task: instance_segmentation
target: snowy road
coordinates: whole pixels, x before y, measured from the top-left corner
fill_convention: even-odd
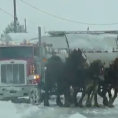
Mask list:
[[[115,103],[115,107],[111,108],[106,107],[102,108],[78,108],[73,107],[69,108],[63,108],[53,105],[52,105],[49,107],[44,107],[43,104],[42,104],[38,106],[34,106],[27,104],[21,103],[23,104],[16,104],[9,102],[11,101],[5,102],[1,101],[0,104],[0,118],[102,118],[100,117],[109,118],[117,118],[118,116],[118,98]]]

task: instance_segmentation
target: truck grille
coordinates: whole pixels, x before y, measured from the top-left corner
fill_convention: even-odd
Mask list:
[[[25,77],[24,64],[2,64],[1,67],[1,83],[12,84],[12,83],[15,84],[21,84],[25,83]]]

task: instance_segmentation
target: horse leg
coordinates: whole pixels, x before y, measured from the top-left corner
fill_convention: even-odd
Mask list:
[[[112,99],[112,95],[111,90],[110,88],[108,91],[109,100]]]
[[[56,102],[58,106],[63,106],[63,103],[61,101],[60,95],[57,95]]]
[[[93,87],[92,87],[90,91],[91,95],[89,100],[88,105],[90,108],[92,105],[92,100],[94,96],[94,104],[95,106],[99,106],[97,100],[97,96],[98,86],[97,85]]]
[[[63,103],[61,101],[59,88],[58,87],[57,92],[56,102],[58,106],[63,106]]]
[[[44,106],[49,106],[49,100],[48,102],[49,97],[48,92],[46,89],[44,96]]]
[[[112,107],[115,100],[117,96],[118,91],[117,90],[116,88],[114,91],[114,95],[109,101],[109,102],[108,106],[111,107]]]
[[[70,105],[70,95],[69,88],[67,89],[65,89],[64,95],[65,101],[64,105],[65,107],[69,107]]]
[[[90,107],[90,101],[89,103],[90,99],[91,92],[89,92],[87,97],[86,104],[87,107]]]
[[[108,106],[108,100],[106,96],[107,90],[103,90],[102,94],[103,98],[103,104],[106,106]]]
[[[108,106],[108,100],[106,96],[107,90],[106,86],[105,88],[104,86],[101,91],[101,89],[98,89],[98,93],[103,99],[103,104],[106,106]]]
[[[99,107],[98,100],[97,99],[98,87],[98,86],[95,87],[94,98],[94,106]]]
[[[94,106],[99,107],[98,101],[97,98],[97,92],[94,96]]]
[[[78,106],[77,98],[77,94],[78,92],[75,88],[73,95],[73,101],[75,106]]]
[[[85,97],[86,93],[86,90],[83,90],[82,93],[82,95],[79,101],[78,105],[81,107],[83,107],[83,106],[82,102],[84,97]]]
[[[86,106],[89,107],[93,106],[92,105],[92,99],[94,94],[93,87],[89,86],[87,89],[88,97],[86,102]]]
[[[86,92],[88,95],[87,102],[86,100],[86,105],[87,107],[91,107],[92,105],[93,92],[94,88],[94,82],[93,81],[89,81],[86,87]]]

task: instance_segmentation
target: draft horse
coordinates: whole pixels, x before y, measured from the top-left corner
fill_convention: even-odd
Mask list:
[[[109,67],[105,69],[105,73],[104,77],[105,79],[100,85],[101,89],[99,89],[99,94],[102,98],[103,96],[103,104],[106,106],[112,107],[115,100],[117,96],[118,90],[118,59],[117,57]],[[107,95],[108,92],[108,97]]]
[[[48,60],[46,65],[45,65],[47,69],[46,68],[45,75],[45,87],[44,102],[44,106],[49,106],[49,96],[50,94],[54,94],[58,97],[56,99],[57,105],[62,106],[62,103],[60,99],[60,94],[62,94],[63,90],[63,82],[62,78],[63,68],[64,64],[59,56],[53,55],[48,59]]]
[[[104,80],[104,64],[99,60],[95,60],[95,61],[91,63],[89,67],[85,70],[83,70],[83,76],[80,81],[81,81],[81,85],[83,88],[83,89],[81,97],[79,101],[79,106],[83,106],[82,102],[84,97],[85,97],[86,93],[88,96],[86,102],[86,106],[90,107],[92,104],[92,100],[94,96],[94,105],[98,107],[99,105],[97,101],[97,97],[99,82]]]
[[[64,77],[64,82],[66,86],[65,87],[64,96],[65,94],[65,106],[70,106],[73,100],[74,101],[76,100],[74,99],[74,100],[72,99],[75,98],[76,97],[72,97],[75,96],[77,90],[82,88],[79,87],[81,87],[80,78],[82,78],[80,74],[80,76],[78,76],[78,70],[82,71],[79,73],[82,73],[83,69],[87,67],[86,59],[83,57],[82,52],[80,49],[76,50],[75,48],[73,51],[71,51],[67,59],[66,60],[64,68],[64,75],[63,73]],[[71,94],[70,91],[70,87],[72,87],[74,91],[73,95],[74,96],[70,95]]]

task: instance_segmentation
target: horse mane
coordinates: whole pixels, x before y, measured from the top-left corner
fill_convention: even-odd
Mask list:
[[[111,68],[115,70],[118,70],[118,58],[116,58],[111,65]]]
[[[77,49],[75,49],[71,51],[68,57],[67,59],[66,57],[66,63],[69,67],[70,65],[70,69],[72,66],[72,68],[76,67],[74,68],[84,68],[82,67],[87,66],[86,61],[87,60],[83,57],[82,52],[79,48]]]
[[[89,69],[91,74],[93,75],[94,74],[99,74],[100,73],[100,69],[101,69],[103,65],[102,61],[98,59],[98,60],[93,61],[90,65]]]
[[[92,67],[98,66],[98,65],[102,64],[102,61],[98,59],[98,60],[93,61],[90,65]]]

